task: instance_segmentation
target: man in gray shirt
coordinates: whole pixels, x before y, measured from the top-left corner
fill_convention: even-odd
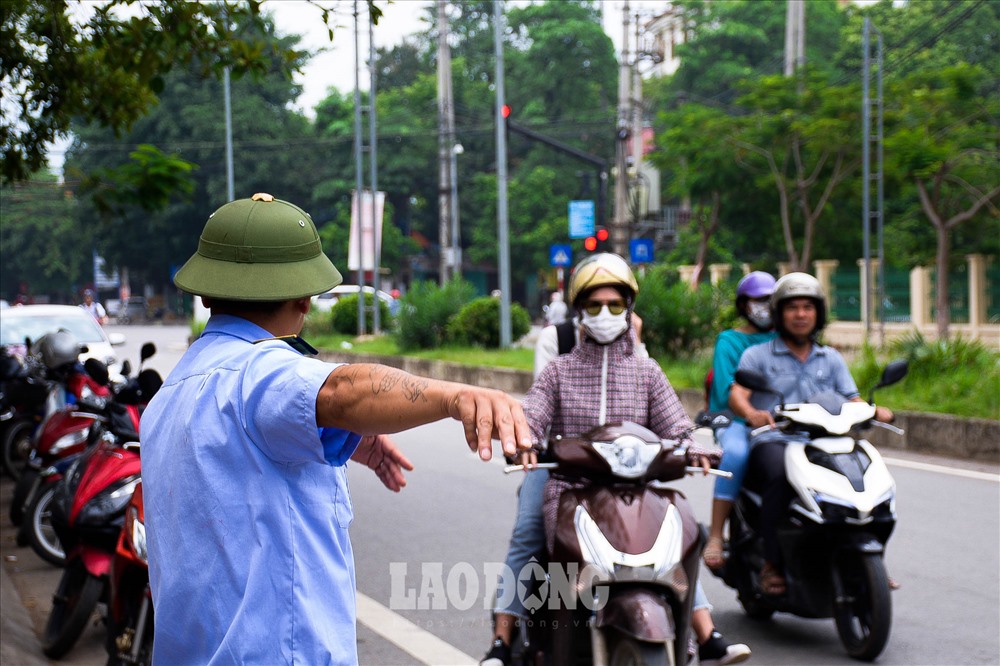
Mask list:
[[[826,322],[826,302],[820,284],[814,277],[804,273],[791,273],[778,280],[771,298],[772,319],[779,338],[747,349],[741,357],[738,370],[750,370],[767,377],[771,388],[781,393],[787,403],[803,402],[820,391],[833,391],[852,401],[861,401],[857,387],[842,356],[835,349],[818,343],[816,339]],[[751,451],[747,476],[758,481],[762,490],[761,529],[766,561],[760,576],[761,589],[768,595],[783,595],[787,589],[782,570],[776,529],[794,493],[785,478],[784,452],[785,436],[776,430],[758,436]],[[751,429],[775,423],[769,409],[776,404],[776,396],[770,393],[754,395],[751,390],[733,383],[728,404],[735,414],[743,418]],[[877,406],[875,418],[885,422],[893,420],[892,411]]]

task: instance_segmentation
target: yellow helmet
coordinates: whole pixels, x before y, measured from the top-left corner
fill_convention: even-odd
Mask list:
[[[625,288],[630,294],[630,300],[634,300],[639,290],[635,277],[627,263],[621,256],[611,253],[600,253],[589,257],[580,262],[575,268],[570,280],[569,291],[570,302],[576,305],[577,299],[584,293],[599,287],[607,286]]]

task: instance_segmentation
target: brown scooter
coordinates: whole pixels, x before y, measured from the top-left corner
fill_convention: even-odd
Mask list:
[[[703,470],[687,466],[687,449],[632,422],[596,427],[578,438],[558,437],[549,442],[550,462],[538,465],[551,469],[554,478],[588,482],[585,487],[564,490],[559,503],[554,546],[544,576],[537,576],[534,587],[527,590],[526,608],[536,611],[522,625],[523,663],[640,665],[687,664],[691,657],[688,647],[693,600],[705,534],[683,493],[662,484]]]

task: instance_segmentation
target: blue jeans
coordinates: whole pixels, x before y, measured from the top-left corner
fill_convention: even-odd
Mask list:
[[[525,566],[545,551],[545,535],[543,515],[543,491],[549,476],[548,470],[536,469],[525,473],[524,479],[518,491],[518,508],[505,562],[508,571],[512,571],[515,579]],[[501,613],[523,618],[528,616],[523,602],[516,590],[514,594],[498,595],[498,601],[505,596],[507,603],[498,603],[494,609],[494,613]],[[699,580],[695,588],[694,609],[712,608]]]
[[[732,478],[717,477],[715,481],[714,498],[731,502],[735,502],[744,479],[748,465],[750,445],[749,440],[749,429],[743,422],[733,421],[729,426],[718,431],[717,436],[718,441],[723,451],[722,459],[719,465],[720,470],[732,473]]]

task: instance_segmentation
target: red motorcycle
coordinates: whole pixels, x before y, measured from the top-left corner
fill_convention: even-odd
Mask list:
[[[109,573],[125,518],[126,509],[140,480],[140,462],[138,453],[125,447],[125,443],[138,441],[139,409],[137,405],[111,401],[108,405],[97,442],[72,464],[55,487],[51,516],[52,525],[66,553],[65,570],[53,598],[53,606],[43,635],[42,646],[46,656],[57,660],[70,650],[85,627],[98,601],[108,599]],[[138,384],[153,387],[137,393],[134,399],[145,403],[159,385],[159,376],[154,370],[140,372]]]
[[[109,578],[108,627],[107,647],[110,666],[138,665],[147,666],[151,663],[153,642],[153,608],[149,581],[142,487],[141,481],[136,487],[125,514],[125,520],[111,565]]]
[[[67,386],[77,392],[70,405],[55,413],[44,422],[37,437],[26,467],[15,488],[10,514],[13,523],[20,526],[17,537],[18,545],[30,545],[41,558],[57,566],[64,565],[65,555],[51,524],[50,515],[55,483],[60,480],[67,465],[66,461],[96,442],[98,432],[91,429],[93,423],[102,419],[109,398],[124,403],[141,403],[139,379],[127,377],[132,370],[127,359],[122,366],[122,381],[112,382],[106,366],[98,360],[88,359],[84,365],[87,376],[73,379]],[[140,366],[157,351],[154,344],[146,343],[140,351]]]
[[[29,456],[46,421],[59,411],[85,397],[99,393],[107,393],[107,389],[87,376],[78,360],[79,354],[87,351],[87,346],[79,344],[73,335],[64,330],[44,335],[34,344],[26,343],[31,351],[24,359],[24,371],[21,380],[11,385],[5,393],[8,399],[18,406],[4,430],[1,449],[4,468],[15,481],[19,480],[27,465]],[[23,506],[14,502],[12,511]]]

